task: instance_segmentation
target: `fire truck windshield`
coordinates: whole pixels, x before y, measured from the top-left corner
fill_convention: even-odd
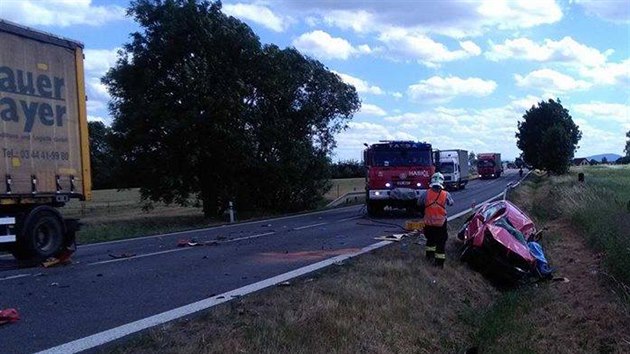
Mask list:
[[[378,166],[382,167],[393,166],[427,166],[431,165],[431,154],[429,150],[411,149],[380,149],[372,151],[372,166]]]
[[[492,160],[478,160],[478,162],[477,166],[480,167],[493,167],[495,166],[495,162]]]

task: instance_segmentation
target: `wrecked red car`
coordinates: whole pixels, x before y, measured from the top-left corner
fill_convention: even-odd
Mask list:
[[[538,242],[541,237],[542,231],[537,230],[532,220],[516,206],[508,201],[502,200],[481,205],[467,221],[457,237],[464,242],[460,259],[469,264],[475,269],[483,273],[497,277],[502,280],[515,281],[526,279],[530,277],[547,277],[551,275],[552,270],[549,266]]]

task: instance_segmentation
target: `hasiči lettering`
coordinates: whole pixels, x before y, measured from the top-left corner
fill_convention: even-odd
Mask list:
[[[64,78],[26,71],[5,66],[0,66],[0,119],[7,122],[23,123],[25,133],[31,132],[35,124],[41,124],[45,126],[53,126],[62,127],[66,113],[65,95],[65,82]],[[9,97],[5,94],[11,94],[21,96],[20,98]]]

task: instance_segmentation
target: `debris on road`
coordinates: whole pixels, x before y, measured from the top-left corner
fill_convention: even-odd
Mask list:
[[[291,282],[287,281],[279,283],[278,282],[278,286],[290,286],[291,284]]]
[[[8,323],[13,323],[19,320],[20,318],[19,314],[16,309],[12,308],[7,308],[9,309],[0,310],[0,325],[2,325]]]
[[[382,236],[375,237],[375,239],[380,240],[391,241],[398,242],[402,241],[403,238],[412,236],[418,234],[415,230],[414,232],[403,233],[397,234],[393,234]]]
[[[190,239],[179,239],[177,243],[177,247],[188,247],[201,246],[200,242],[199,244],[195,239],[188,240]]]
[[[408,231],[421,231],[424,229],[425,223],[424,225],[424,220],[407,220],[405,223],[405,229]]]
[[[65,251],[57,257],[51,257],[47,259],[43,262],[40,264],[44,267],[47,268],[60,265],[65,265],[70,264],[72,263],[71,256],[73,252]]]
[[[115,259],[124,258],[128,258],[136,256],[136,254],[134,253],[122,253],[120,254],[109,254],[110,257]]]

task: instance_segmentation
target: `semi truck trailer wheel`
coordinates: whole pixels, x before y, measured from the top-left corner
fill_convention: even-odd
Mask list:
[[[17,259],[42,260],[58,254],[64,245],[64,229],[63,220],[59,214],[54,208],[47,206],[40,206],[33,209],[23,218],[21,223],[18,227],[17,242],[15,249],[12,253]]]

